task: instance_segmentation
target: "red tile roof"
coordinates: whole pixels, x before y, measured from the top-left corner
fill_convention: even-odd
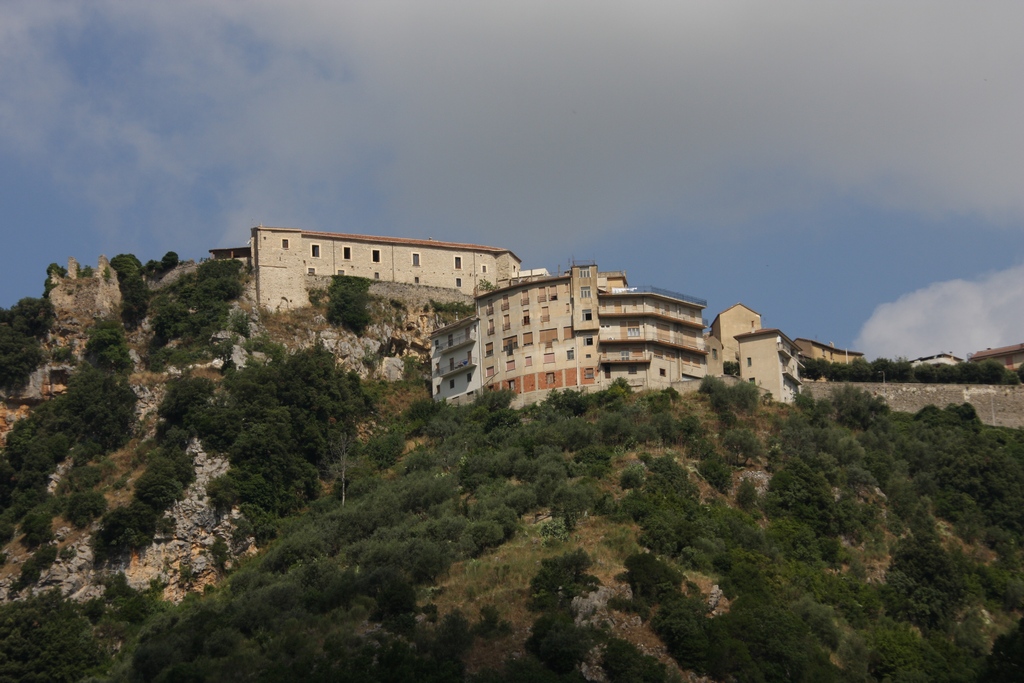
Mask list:
[[[406,238],[315,231],[293,228],[258,226],[258,229],[266,229],[280,232],[283,231],[300,233],[304,236],[310,236],[357,241],[396,244],[397,245],[447,248],[496,253],[508,253],[521,262],[518,256],[509,249],[475,244]]]
[[[1024,353],[1024,343],[992,349],[988,349],[976,352],[969,357],[973,361],[1019,353]]]

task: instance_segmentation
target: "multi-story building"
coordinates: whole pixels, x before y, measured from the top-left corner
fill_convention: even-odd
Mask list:
[[[793,402],[800,390],[801,382],[799,372],[799,350],[795,343],[778,329],[764,328],[755,331],[737,335],[735,339],[738,345],[741,378],[771,393],[774,399],[787,403]]]
[[[464,324],[477,329],[482,388],[510,390],[538,401],[550,390],[568,388],[583,390],[603,387],[621,377],[637,388],[668,388],[674,383],[703,378],[706,369],[701,316],[706,301],[651,287],[629,287],[623,272],[600,272],[595,264],[575,265],[561,275],[540,274],[512,279],[507,285],[476,296],[476,318]],[[450,325],[432,334],[436,360],[435,373],[445,373],[448,334],[456,334]],[[456,382],[453,388],[445,376],[435,376],[434,398],[459,398],[476,388]]]
[[[451,399],[462,396],[474,396],[481,386],[480,374],[478,370],[480,345],[477,316],[472,316],[435,330],[432,336],[432,347],[431,360],[433,395],[436,400]]]
[[[257,299],[260,305],[271,310],[308,306],[309,275],[347,275],[379,280],[453,289],[472,295],[481,282],[500,283],[518,277],[521,261],[511,250],[497,247],[429,240],[318,232],[287,228],[256,226],[251,231],[251,256],[256,278]]]
[[[712,322],[710,336],[716,338],[721,345],[721,359],[723,363],[727,361],[738,362],[740,357],[736,336],[761,329],[762,325],[760,314],[741,303],[737,303],[718,314]]]
[[[992,359],[997,361],[1004,365],[1007,369],[1016,370],[1020,368],[1024,363],[1024,343],[1009,346],[994,348],[990,348],[982,351],[978,351],[969,355],[969,360],[973,362],[980,362],[984,360]]]
[[[845,349],[837,348],[832,344],[826,344],[806,338],[797,338],[793,340],[799,349],[800,355],[804,358],[814,360],[820,359],[835,363],[849,364],[856,360],[864,357],[863,353]]]

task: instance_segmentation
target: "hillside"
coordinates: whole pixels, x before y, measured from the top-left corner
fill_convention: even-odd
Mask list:
[[[429,329],[457,309],[389,291],[384,297],[351,278],[341,278],[309,309],[275,316],[254,311],[240,264],[230,261],[184,266],[169,258],[145,265],[123,255],[85,276],[54,277],[49,299],[24,301],[0,318],[0,375],[8,386],[40,376],[40,390],[8,389],[3,397],[16,408],[5,432],[0,493],[0,533],[7,541],[0,583],[0,680],[307,680],[376,681],[949,680],[1016,680],[1023,662],[1024,431],[983,426],[969,404],[894,414],[881,402],[854,388],[792,406],[763,402],[752,385],[706,380],[697,394],[633,393],[620,384],[592,395],[556,391],[541,404],[513,411],[508,393],[494,392],[463,408],[434,403],[427,394],[422,358]]]

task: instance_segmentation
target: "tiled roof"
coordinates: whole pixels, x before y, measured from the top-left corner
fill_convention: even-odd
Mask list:
[[[992,349],[988,349],[974,353],[969,357],[973,361],[987,359],[987,358],[1003,356],[1007,354],[1024,352],[1024,343]]]
[[[522,261],[510,249],[476,244],[394,237],[314,231],[294,228],[288,228],[265,226],[257,226],[259,228],[277,231],[299,232],[304,236],[322,237],[327,238],[401,245],[461,249],[469,251],[481,251],[495,253],[509,253],[518,260]]]

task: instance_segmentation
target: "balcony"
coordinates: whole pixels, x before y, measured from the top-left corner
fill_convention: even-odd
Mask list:
[[[435,368],[433,375],[435,377],[444,377],[465,370],[474,368],[478,365],[478,360],[476,356],[471,356],[455,362],[447,367]]]
[[[598,341],[602,344],[635,344],[647,342],[654,342],[675,348],[706,355],[707,351],[702,340],[681,339],[670,335],[658,334],[647,332],[640,335],[623,337],[615,336],[601,336]]]
[[[615,353],[602,353],[597,356],[600,363],[615,364],[648,364],[652,362],[652,354],[648,353],[644,353],[639,355],[633,355],[625,356]]]
[[[510,306],[509,302],[506,300],[502,302],[500,306],[500,310],[505,311],[509,310]]]
[[[699,306],[702,308],[707,308],[707,301],[703,299],[687,295],[669,290],[651,286],[634,286],[636,287],[616,288],[608,293],[600,293],[601,297],[618,295],[641,294],[648,293],[688,303]]]
[[[609,305],[604,305],[597,310],[600,318],[652,318],[678,324],[690,326],[694,328],[701,329],[708,327],[709,323],[707,319],[701,317],[676,314],[666,311],[661,311],[653,307],[629,305],[617,309]]]
[[[466,334],[454,337],[451,342],[443,343],[440,348],[444,350],[454,349],[469,344],[471,344],[476,341],[476,335],[467,332]]]

